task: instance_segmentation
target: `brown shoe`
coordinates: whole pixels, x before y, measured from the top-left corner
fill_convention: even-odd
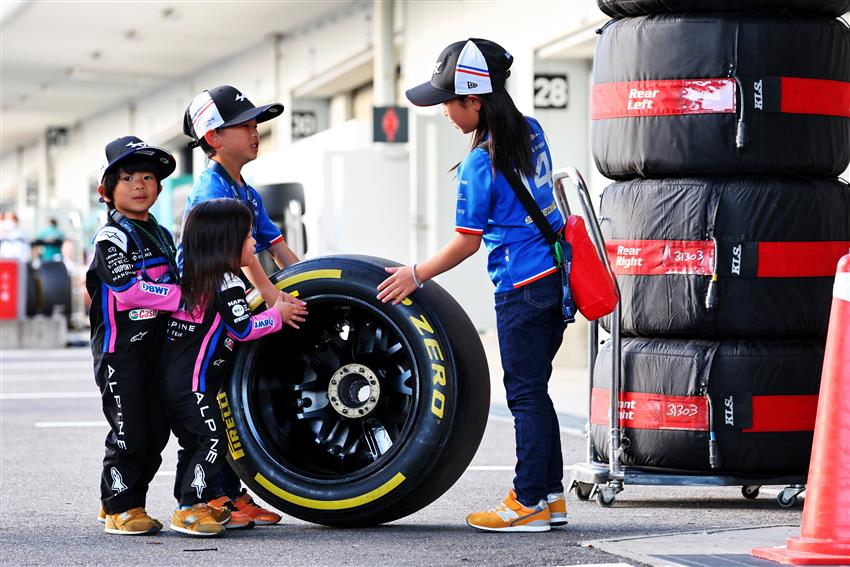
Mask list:
[[[227,530],[253,528],[256,524],[249,516],[237,509],[232,500],[226,496],[222,496],[208,502],[208,505],[212,511],[212,516],[218,520],[217,513],[223,518],[226,515],[224,522],[219,520],[219,524],[223,525]]]
[[[172,530],[192,536],[213,536],[224,535],[225,529],[212,516],[209,506],[203,502],[192,506],[191,508],[183,510],[177,509],[172,516],[170,527]]]
[[[104,508],[102,503],[99,508],[97,520],[100,523],[105,524],[107,515]],[[155,518],[150,518],[156,525],[159,530],[161,530],[163,526],[159,520]]]
[[[160,531],[161,525],[147,514],[144,508],[139,507],[115,514],[106,514],[104,532],[119,535],[151,535]]]

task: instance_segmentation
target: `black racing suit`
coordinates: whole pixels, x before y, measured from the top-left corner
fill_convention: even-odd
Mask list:
[[[161,463],[161,453],[169,439],[169,430],[158,386],[158,357],[161,350],[168,313],[177,309],[181,296],[177,282],[173,237],[154,220],[132,224],[116,211],[111,211],[109,221],[95,235],[95,256],[86,276],[86,286],[92,300],[90,311],[91,335],[95,380],[101,391],[103,411],[111,429],[106,438],[101,483],[101,500],[106,513],[114,514],[145,505],[148,486]]]
[[[282,323],[280,313],[274,307],[252,317],[246,301],[244,284],[236,275],[226,274],[222,285],[208,309],[202,306],[191,314],[182,309],[174,313],[168,321],[162,359],[164,376],[163,385],[163,397],[167,406],[171,426],[181,445],[178,455],[174,494],[180,505],[190,505],[211,500],[220,495],[212,493],[209,484],[221,474],[227,448],[226,436],[217,399],[223,380],[230,371],[236,341],[249,341],[280,330]]]

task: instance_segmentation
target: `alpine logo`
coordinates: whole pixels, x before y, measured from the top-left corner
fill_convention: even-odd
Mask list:
[[[168,287],[162,285],[158,285],[152,284],[142,281],[139,288],[143,292],[161,296],[165,297],[169,295],[169,291]]]
[[[126,147],[139,148],[143,148],[147,147],[147,144],[143,142],[139,142],[133,143],[131,142],[126,145]]]
[[[754,108],[756,109],[763,110],[763,80],[758,80],[753,84],[754,90]]]
[[[157,317],[159,313],[158,310],[148,309],[134,309],[129,312],[129,316],[130,320],[134,321],[150,319]]]
[[[235,97],[235,102],[244,102],[246,97],[241,93],[237,92],[236,99]]]
[[[469,81],[467,81],[467,87],[471,89],[479,86],[477,83]]]
[[[724,410],[725,424],[730,426],[734,426],[734,400],[732,394],[730,396],[724,399]]]
[[[201,499],[204,488],[206,488],[204,468],[200,464],[196,464],[194,471],[194,477],[193,481],[190,486],[194,487],[196,490],[198,499]]]
[[[732,257],[731,272],[735,275],[740,275],[741,271],[742,253],[742,246],[739,244],[732,248]]]
[[[148,332],[149,331],[142,331],[130,338],[130,342],[136,342],[141,341]]]
[[[112,482],[111,489],[117,493],[123,492],[128,488],[124,482],[122,476],[119,471],[115,467],[111,467],[111,471]]]
[[[432,72],[432,76],[440,73],[440,70],[443,62],[441,61],[437,61]]]

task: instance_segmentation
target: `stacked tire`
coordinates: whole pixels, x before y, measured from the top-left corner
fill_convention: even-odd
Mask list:
[[[601,29],[595,61],[592,101],[592,152],[599,172],[616,181],[603,192],[600,213],[609,259],[621,290],[622,374],[619,413],[624,438],[623,464],[680,472],[731,474],[765,478],[807,473],[834,273],[838,259],[850,249],[850,186],[838,177],[850,165],[850,28],[837,17],[850,10],[850,0],[598,0],[599,7],[614,19]],[[591,407],[591,435],[599,460],[607,460],[611,346],[605,344],[597,357]],[[709,441],[717,440],[713,457]]]

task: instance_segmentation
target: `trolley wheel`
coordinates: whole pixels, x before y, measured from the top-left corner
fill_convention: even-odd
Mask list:
[[[593,484],[581,482],[575,482],[574,486],[575,490],[575,494],[580,501],[587,501],[590,499],[593,489]]]
[[[607,487],[597,489],[596,497],[598,504],[603,507],[610,507],[614,504],[616,497],[616,493],[611,487]]]
[[[751,500],[757,498],[760,492],[760,485],[745,485],[741,487],[742,496]]]
[[[785,489],[780,491],[777,497],[777,502],[780,507],[787,508],[791,508],[795,506],[798,502],[798,492],[794,489]]]

